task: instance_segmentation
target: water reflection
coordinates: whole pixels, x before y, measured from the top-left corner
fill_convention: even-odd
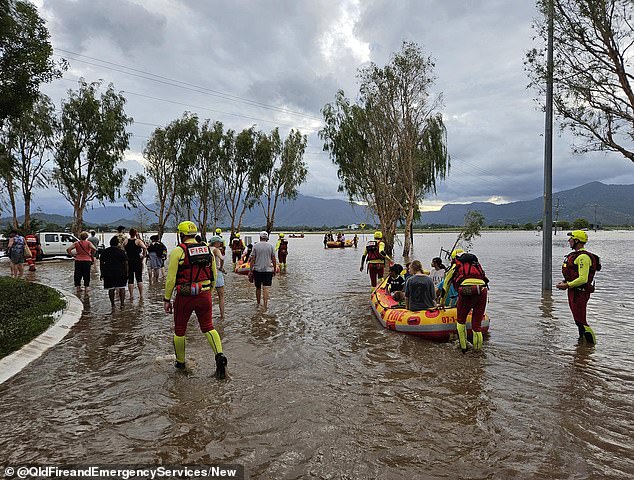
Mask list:
[[[513,268],[519,250],[530,265],[540,265],[540,239],[530,232],[486,234],[473,245],[493,283],[488,305],[491,327],[482,353],[462,355],[453,342],[438,344],[384,330],[374,317],[369,305],[369,277],[358,271],[362,249],[323,250],[320,235],[289,240],[288,273],[275,277],[268,312],[256,309],[254,288],[243,275],[226,275],[226,318],[219,321],[214,297],[214,322],[229,360],[227,382],[214,380],[214,357],[194,318],[190,322],[187,338],[188,372],[174,371],[171,341],[172,318],[162,312],[162,285],[149,285],[143,296],[112,310],[95,271],[91,293],[80,296],[86,308],[83,317],[64,341],[0,388],[0,463],[162,463],[245,462],[251,478],[616,478],[628,478],[634,459],[630,430],[633,422],[634,362],[623,336],[634,304],[623,292],[632,290],[634,280],[609,265],[626,258],[624,234],[597,232],[592,241],[605,266],[588,309],[599,338],[596,349],[577,344],[577,334],[564,294],[541,295],[538,267],[518,276]],[[428,265],[442,247],[452,247],[455,234],[416,235],[413,257]],[[39,265],[33,279],[72,290],[72,261]],[[554,276],[567,245],[553,245]]]

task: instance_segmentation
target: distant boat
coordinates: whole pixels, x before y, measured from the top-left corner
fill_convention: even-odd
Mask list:
[[[289,238],[304,238],[304,233],[302,233],[298,235],[294,234],[289,235]]]

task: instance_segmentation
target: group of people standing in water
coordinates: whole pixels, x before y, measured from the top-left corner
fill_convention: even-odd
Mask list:
[[[150,236],[150,243],[146,244],[134,227],[126,235],[124,226],[119,226],[115,235],[110,239],[108,248],[99,251],[99,240],[92,230],[90,237],[88,232],[81,232],[78,240],[67,248],[67,254],[74,257],[74,285],[77,293],[81,293],[82,285],[86,292],[90,289],[91,272],[98,259],[100,267],[100,276],[109,295],[112,306],[115,306],[115,297],[118,293],[119,303],[124,306],[126,285],[132,300],[136,284],[140,296],[143,296],[143,264],[147,263],[150,283],[159,281],[159,276],[164,276],[163,268],[167,253],[167,248],[159,239],[158,235]]]
[[[451,263],[449,268],[445,267],[440,257],[433,258],[431,263],[432,271],[426,273],[420,261],[415,260],[403,267],[395,263],[386,253],[381,231],[376,231],[373,239],[366,246],[362,257],[360,271],[366,266],[372,286],[376,287],[383,278],[386,263],[390,265],[388,277],[385,282],[385,289],[402,307],[412,311],[426,310],[437,308],[456,308],[456,325],[461,349],[463,353],[467,351],[467,334],[466,323],[467,317],[471,312],[472,344],[475,351],[481,349],[483,341],[481,325],[485,313],[489,287],[489,281],[476,255],[456,248],[450,253]],[[569,233],[569,245],[573,251],[566,258],[562,267],[563,281],[556,285],[557,289],[568,290],[568,303],[579,331],[579,338],[594,346],[596,339],[593,329],[587,324],[586,309],[590,295],[594,290],[594,274],[602,269],[599,256],[585,250],[585,244],[588,240],[587,232],[576,230]]]
[[[400,307],[415,311],[437,308],[456,308],[456,324],[461,351],[466,352],[468,347],[466,321],[471,313],[472,343],[474,350],[482,349],[483,338],[481,327],[487,304],[489,281],[476,255],[456,248],[450,254],[451,263],[447,268],[440,257],[432,258],[430,271],[426,271],[420,261],[415,260],[403,266],[394,263],[386,252],[382,232],[377,231],[365,246],[361,261],[360,271],[366,268],[373,287],[380,285],[384,276],[386,263],[390,265],[385,288]],[[227,359],[223,352],[221,339],[213,324],[212,315],[212,289],[216,290],[219,296],[220,318],[224,318],[225,247],[222,232],[218,229],[208,243],[202,240],[195,224],[189,220],[178,224],[178,244],[169,254],[164,296],[164,311],[174,315],[174,329],[173,342],[176,358],[175,367],[185,369],[185,334],[190,317],[195,311],[201,330],[215,354],[216,377],[225,379]],[[110,241],[110,247],[100,253],[101,275],[114,307],[116,290],[123,306],[126,282],[132,297],[135,279],[141,295],[142,289],[141,275],[143,259],[148,258],[157,280],[168,250],[155,235],[148,247],[132,228],[126,237],[122,229]],[[577,230],[569,233],[569,244],[573,251],[566,257],[562,269],[564,280],[556,285],[558,289],[568,290],[568,302],[579,331],[579,337],[591,344],[596,344],[595,334],[587,323],[586,308],[590,295],[594,290],[594,274],[602,269],[599,257],[584,248],[588,239],[587,232]],[[233,264],[249,265],[249,280],[255,284],[257,305],[268,306],[269,290],[279,265],[281,271],[285,270],[289,244],[281,233],[275,246],[269,243],[269,233],[263,230],[259,235],[259,242],[245,246],[238,232],[230,237]],[[75,253],[75,285],[79,289],[81,280],[88,287],[91,266],[94,262],[97,249],[88,239],[88,232],[82,232],[80,240],[67,249],[69,254]]]

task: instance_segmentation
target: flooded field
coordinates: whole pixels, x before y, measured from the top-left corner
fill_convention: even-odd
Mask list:
[[[577,344],[577,333],[563,292],[555,291],[550,298],[541,298],[541,237],[530,232],[486,233],[473,247],[492,282],[488,310],[492,324],[482,352],[463,355],[453,343],[435,343],[384,330],[371,313],[368,276],[359,272],[362,249],[323,250],[321,235],[289,240],[288,273],[274,278],[269,312],[256,309],[254,288],[243,275],[227,274],[225,321],[215,321],[229,362],[227,381],[213,379],[214,357],[194,318],[189,323],[187,351],[190,373],[174,371],[171,341],[172,318],[162,312],[162,285],[150,285],[144,297],[112,310],[95,271],[92,291],[83,297],[84,315],[65,340],[0,388],[0,464],[35,463],[72,464],[186,464],[243,463],[250,478],[385,478],[392,479],[433,478],[631,478],[634,473],[634,361],[632,356],[633,264],[630,254],[634,232],[590,232],[588,249],[601,256],[604,267],[589,305],[589,322],[597,334],[597,348]],[[72,261],[44,264],[29,278],[72,291]],[[414,256],[428,266],[441,247],[451,247],[456,234],[416,235]],[[559,280],[561,259],[568,251],[565,235],[554,236],[554,283]]]

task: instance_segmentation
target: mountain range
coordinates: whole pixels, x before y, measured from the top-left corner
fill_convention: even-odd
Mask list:
[[[553,194],[553,217],[562,220],[573,221],[578,218],[584,218],[590,222],[609,225],[634,225],[634,185],[608,185],[598,182],[592,182],[582,186]],[[328,227],[362,223],[371,224],[376,223],[375,217],[364,206],[353,204],[340,200],[329,200],[309,196],[299,195],[296,199],[282,203],[276,211],[275,225],[281,227],[299,227],[303,226]],[[498,204],[486,202],[477,202],[469,204],[446,204],[438,211],[422,213],[421,224],[463,225],[465,214],[470,210],[476,210],[483,214],[487,225],[512,224],[522,224],[541,221],[543,206],[542,196],[532,200]],[[88,225],[123,225],[127,227],[138,225],[140,220],[138,211],[128,209],[122,206],[106,206],[85,210],[84,219]],[[245,214],[243,221],[245,227],[260,228],[266,223],[262,209],[258,206]],[[73,221],[70,216],[37,212],[33,216],[46,223],[53,223],[63,226]],[[146,213],[143,222],[147,226],[157,220]],[[7,224],[7,217],[0,219],[1,224]],[[226,222],[219,221],[220,225],[226,227]]]

